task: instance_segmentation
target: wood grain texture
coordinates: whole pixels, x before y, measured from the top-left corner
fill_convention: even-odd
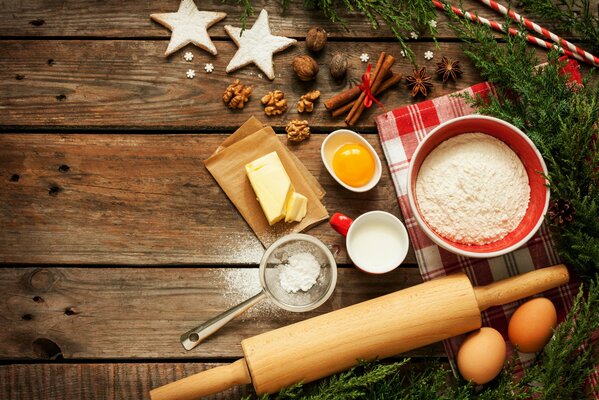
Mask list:
[[[302,45],[275,55],[276,78],[273,82],[259,77],[260,71],[252,65],[227,75],[224,71],[236,48],[232,42],[216,43],[219,53],[216,57],[197,52],[192,63],[185,62],[181,56],[170,59],[162,57],[167,43],[160,41],[115,40],[106,41],[76,40],[4,40],[0,45],[0,126],[8,127],[125,129],[234,130],[251,115],[265,116],[259,99],[269,91],[281,88],[285,93],[291,108],[285,115],[267,118],[269,123],[280,130],[293,118],[307,119],[314,129],[325,132],[344,126],[343,117],[332,119],[322,104],[324,100],[356,84],[367,66],[359,60],[360,53],[366,52],[375,60],[381,50],[398,57],[393,70],[403,74],[413,73],[408,59],[401,57],[399,45],[394,42],[331,42],[316,59],[322,68],[315,82],[301,82],[295,76],[291,66],[292,59],[303,52]],[[454,92],[482,80],[456,43],[440,43],[437,50],[432,43],[418,43],[413,46],[418,62],[434,73],[435,64],[443,55],[462,60],[463,78],[456,83],[443,84],[436,77],[430,98]],[[254,87],[253,95],[244,110],[230,111],[222,102],[223,91],[236,78]],[[388,111],[405,104],[413,104],[421,100],[411,98],[403,80],[399,85],[379,96]],[[349,60],[348,78],[337,84],[330,76],[327,64],[331,54],[336,51],[345,52]],[[295,107],[299,97],[315,87],[322,92],[322,99],[312,114],[298,114]],[[355,129],[375,132],[373,117],[381,113],[380,108],[374,106],[363,114]],[[213,74],[204,74],[203,67],[206,62],[213,63],[216,69]],[[185,78],[185,72],[190,68],[196,69],[198,75],[192,80]],[[431,61],[424,60],[424,52],[433,49],[436,57]]]
[[[177,363],[120,363],[66,364],[10,365],[0,366],[0,398],[6,400],[149,400],[149,390],[199,372],[226,364],[222,363],[181,362]],[[250,384],[228,390],[213,396],[206,397],[205,400],[238,400],[254,393]],[[420,371],[428,366],[427,362],[412,360],[409,364],[402,366],[400,370],[413,370]],[[447,362],[442,363],[447,367]]]
[[[0,180],[3,185],[0,195],[0,262],[11,263],[124,264],[207,264],[218,265],[259,263],[264,249],[249,227],[205,168],[203,162],[227,136],[210,134],[149,135],[107,134],[100,135],[0,134]],[[388,169],[384,167],[382,179],[372,191],[358,194],[348,191],[336,183],[323,166],[319,150],[325,135],[315,134],[308,141],[290,147],[328,192],[323,201],[330,213],[341,211],[353,218],[370,210],[385,210],[397,216],[401,215]],[[328,244],[339,246],[341,252],[337,259],[341,264],[350,262],[345,250],[344,239],[324,222],[308,232]],[[383,158],[377,135],[364,135]],[[411,249],[405,263],[415,264],[415,254]]]
[[[30,36],[41,37],[45,36],[98,37],[158,37],[166,40],[170,35],[169,31],[149,19],[150,14],[164,12],[176,12],[180,0],[132,1],[108,0],[104,1],[82,0],[51,1],[47,0],[29,0],[27,1],[5,1],[0,3],[0,36]],[[341,12],[341,16],[347,21],[348,30],[339,24],[332,24],[319,10],[308,10],[303,7],[303,1],[294,0],[286,11],[276,2],[264,0],[253,0],[256,16],[248,18],[248,28],[253,23],[259,11],[264,8],[269,11],[271,25],[274,33],[280,35],[302,38],[312,26],[325,26],[331,38],[394,38],[393,33],[384,25],[375,31],[361,13]],[[203,0],[195,2],[201,10],[223,11],[228,14],[226,19],[209,30],[212,37],[217,39],[228,38],[224,30],[225,25],[241,26],[240,17],[242,8],[231,1],[224,3],[220,0]],[[501,15],[485,7],[473,0],[464,0],[464,8],[473,11],[484,17],[502,21]],[[448,19],[438,11],[438,34],[440,38],[454,38],[455,34],[447,25]]]
[[[102,364],[66,364],[12,365],[0,366],[0,397],[4,400],[133,400],[150,399],[149,394],[150,390],[178,379],[225,364],[219,363],[193,363],[124,363]],[[208,397],[207,400],[240,399],[254,392],[251,385],[233,388],[219,394]]]
[[[179,342],[180,335],[196,325],[213,317],[260,291],[258,268],[15,268],[5,267],[0,274],[0,324],[4,327],[0,332],[0,359],[44,359],[60,357],[67,359],[181,358],[194,359],[238,358],[242,356],[240,343],[243,339],[296,322],[421,283],[421,278],[417,268],[401,268],[384,275],[367,275],[353,268],[340,268],[336,289],[330,300],[316,310],[304,313],[294,313],[281,310],[268,301],[263,302],[226,326],[192,351],[186,352]],[[443,354],[441,343],[437,343],[405,354],[424,356],[438,356]]]

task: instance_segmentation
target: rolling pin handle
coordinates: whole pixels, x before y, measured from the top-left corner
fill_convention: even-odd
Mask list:
[[[491,307],[505,304],[519,300],[559,286],[565,284],[569,281],[569,274],[565,265],[561,264],[550,267],[543,268],[517,276],[495,282],[491,284],[474,288],[476,299],[481,312]]]
[[[198,373],[150,391],[150,396],[151,400],[193,400],[216,393],[220,392],[234,386],[251,383],[251,379],[247,364],[244,358],[243,358],[228,365],[214,368]]]

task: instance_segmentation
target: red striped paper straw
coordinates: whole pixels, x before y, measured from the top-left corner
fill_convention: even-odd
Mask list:
[[[504,25],[488,19],[478,16],[467,11],[463,11],[453,6],[451,6],[452,11],[457,15],[475,22],[481,23],[490,27],[494,30],[510,34],[512,36],[520,35],[525,37],[528,42],[535,44],[546,49],[555,49],[569,57],[575,58],[581,61],[585,61],[583,57],[564,48],[531,35],[524,33],[512,28],[506,29]],[[434,5],[439,9],[446,11],[444,4],[437,0],[433,0]]]
[[[479,0],[479,1],[502,14],[510,17],[514,21],[524,24],[527,29],[534,31],[540,34],[565,48],[566,48],[579,55],[585,60],[582,60],[595,66],[599,66],[599,58],[587,52],[568,41],[515,12],[498,3],[493,0]]]

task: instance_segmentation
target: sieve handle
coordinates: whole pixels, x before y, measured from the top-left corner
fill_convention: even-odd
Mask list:
[[[266,295],[263,289],[262,291],[249,299],[230,309],[183,334],[180,339],[181,343],[186,350],[191,350],[201,343],[204,340],[216,332],[232,320],[242,314],[250,308],[261,301]]]

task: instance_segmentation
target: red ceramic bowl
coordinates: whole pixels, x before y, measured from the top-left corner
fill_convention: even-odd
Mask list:
[[[408,200],[416,221],[430,239],[442,248],[462,256],[480,258],[496,257],[517,249],[527,242],[539,228],[542,223],[549,204],[549,191],[545,177],[547,173],[547,168],[539,151],[528,137],[516,127],[506,122],[496,118],[477,115],[471,115],[457,118],[444,123],[435,128],[418,146],[411,160],[408,172]],[[486,245],[468,245],[454,242],[437,234],[425,221],[420,211],[415,189],[416,181],[421,165],[430,152],[443,141],[460,134],[473,132],[481,132],[497,138],[509,146],[518,156],[522,162],[528,174],[530,189],[530,198],[528,208],[523,219],[517,228],[501,240]]]

